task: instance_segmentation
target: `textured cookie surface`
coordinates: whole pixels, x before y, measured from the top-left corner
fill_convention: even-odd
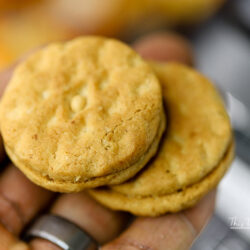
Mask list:
[[[115,40],[96,37],[85,37],[61,44],[53,44],[36,53],[19,66],[15,72],[1,102],[0,111],[1,129],[7,151],[13,161],[27,176],[38,184],[53,190],[66,192],[82,190],[82,188],[102,185],[119,183],[131,177],[144,166],[146,162],[156,151],[164,126],[164,118],[162,106],[161,89],[158,81],[151,69],[135,52],[125,45]]]
[[[159,151],[154,159],[139,173],[131,180],[122,184],[109,187],[109,189],[104,191],[98,189],[91,192],[98,200],[102,201],[102,193],[110,193],[106,195],[104,204],[111,207],[114,203],[122,206],[118,208],[128,210],[115,199],[123,197],[130,206],[132,213],[140,214],[144,214],[144,205],[134,212],[132,203],[137,199],[142,200],[151,197],[148,201],[153,202],[153,198],[170,195],[197,183],[204,178],[212,171],[220,165],[232,141],[230,123],[223,104],[217,92],[208,80],[198,73],[187,67],[176,64],[152,64],[159,78],[162,85],[165,106],[168,116],[168,126],[159,148]],[[183,204],[175,204],[175,209],[171,209],[167,206],[160,212],[178,210],[178,207],[185,207],[185,200]],[[222,164],[224,169],[229,164]]]
[[[142,216],[158,216],[164,214],[168,212],[178,212],[182,210],[190,207],[196,204],[203,196],[216,187],[216,186],[224,175],[229,167],[233,159],[234,155],[234,146],[231,144],[228,150],[220,163],[205,177],[199,181],[183,189],[169,194],[156,196],[144,196],[146,197],[127,196],[118,192],[108,190],[110,189],[90,190],[89,192],[96,200],[108,207],[115,210],[122,210],[130,212],[135,215]]]

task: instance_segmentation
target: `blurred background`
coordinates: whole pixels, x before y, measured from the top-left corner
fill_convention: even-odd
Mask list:
[[[52,41],[63,40],[69,39],[73,37],[85,34],[93,34],[110,36],[119,38],[124,41],[131,42],[142,35],[158,29],[191,29],[210,17],[225,3],[225,0],[134,0],[37,0],[0,0],[0,66],[2,69],[7,66],[30,49]]]
[[[230,170],[221,183],[218,188],[217,204],[215,214],[206,228],[194,244],[191,250],[250,250],[250,109],[250,0],[98,0],[0,0],[0,71],[8,68],[11,64],[31,50],[50,42],[66,40],[80,35],[93,34],[118,38],[128,43],[132,43],[143,36],[158,31],[165,31],[180,35],[174,35],[172,45],[174,51],[176,38],[181,39],[183,43],[190,44],[193,54],[191,61],[197,68],[215,82],[224,99],[234,127],[236,143],[236,157]]]

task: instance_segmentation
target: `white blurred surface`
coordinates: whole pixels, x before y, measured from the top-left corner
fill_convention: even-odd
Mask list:
[[[244,135],[250,138],[250,114],[248,108],[240,101],[233,96],[228,92],[226,94],[225,92],[226,98],[226,103],[227,101],[226,107],[227,105],[227,110],[229,114],[231,120],[232,126],[235,130],[239,131]]]
[[[248,107],[250,111],[250,40],[246,35],[224,21],[218,20],[212,25],[201,31],[201,32],[194,42],[195,50],[195,56],[198,69],[210,78],[223,89],[228,92],[229,92]]]
[[[229,219],[234,217],[242,221],[250,220],[250,166],[249,166],[237,157],[236,157],[229,171],[223,179],[218,188],[217,200],[216,207],[216,214],[220,216],[224,220],[226,224],[230,227],[230,223],[231,219]],[[250,241],[250,228],[248,229],[237,229],[237,233],[241,234],[249,243]]]

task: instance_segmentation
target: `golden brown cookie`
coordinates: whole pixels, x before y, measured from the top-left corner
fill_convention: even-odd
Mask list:
[[[156,152],[165,124],[162,102],[162,95],[160,85],[150,66],[146,63],[129,47],[115,40],[98,37],[82,37],[69,42],[53,44],[31,56],[17,68],[3,96],[0,107],[1,130],[7,152],[14,163],[35,183],[51,190],[63,192],[71,192],[107,184],[117,184],[125,181],[137,173]]]
[[[192,69],[182,65],[173,63],[167,64],[152,64],[153,67],[162,85],[163,91],[163,97],[168,119],[168,126],[159,148],[159,151],[154,159],[140,172],[131,180],[123,184],[89,191],[96,199],[105,205],[113,209],[125,210],[137,215],[154,216],[168,212],[176,212],[193,204],[218,183],[231,161],[233,155],[231,129],[229,120],[220,96],[210,82],[204,77]]]

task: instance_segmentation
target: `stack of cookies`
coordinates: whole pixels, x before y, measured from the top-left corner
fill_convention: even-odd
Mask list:
[[[222,101],[212,84],[204,77],[192,69],[182,65],[173,63],[165,64],[147,63],[128,46],[116,40],[99,37],[82,37],[69,42],[53,44],[35,53],[17,67],[1,101],[0,108],[0,127],[7,153],[16,166],[31,180],[42,187],[59,192],[76,192],[86,189],[97,200],[111,209],[128,211],[136,215],[155,216],[169,212],[176,212],[193,205],[204,195],[216,186],[226,171],[233,157],[233,147],[230,123]]]

